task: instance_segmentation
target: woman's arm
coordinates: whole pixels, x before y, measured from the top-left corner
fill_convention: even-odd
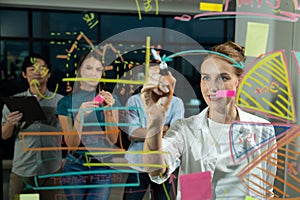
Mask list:
[[[107,139],[112,143],[115,144],[117,142],[118,136],[120,132],[119,127],[115,125],[116,126],[107,126],[106,124],[105,129],[105,130],[109,132],[106,135]],[[118,110],[104,110],[105,122],[106,123],[118,123],[119,121],[119,119]]]
[[[148,172],[151,176],[164,175],[166,171],[164,155],[161,153],[163,148],[162,146],[163,130],[165,120],[168,108],[169,107],[175,85],[176,79],[172,76],[170,71],[168,76],[162,76],[159,72],[159,68],[153,68],[149,72],[149,80],[145,83],[141,92],[141,96],[147,116],[147,133],[144,145],[144,153],[149,152],[150,154],[143,154],[143,160],[144,164],[155,164],[161,166],[155,167],[152,166],[147,168]],[[151,151],[159,151],[158,153],[151,154]]]
[[[61,125],[62,129],[63,132],[67,132],[70,134],[64,134],[64,138],[67,146],[70,147],[76,147],[80,145],[81,136],[80,135],[77,131],[78,129],[82,129],[82,127],[80,121],[76,122],[76,125],[74,122],[74,126],[73,128],[72,120],[71,118],[66,116],[60,115],[58,115],[58,118]],[[70,133],[73,132],[72,134]],[[77,133],[79,134],[74,134]]]
[[[83,123],[81,119],[81,117],[85,118],[86,116],[90,114],[93,110],[92,108],[94,108],[98,107],[98,103],[93,101],[88,101],[90,102],[83,102],[80,107],[79,111],[75,117],[74,122],[72,121],[71,117],[59,113],[58,116],[59,121],[61,125],[63,132],[68,132],[68,134],[64,134],[64,138],[66,143],[68,147],[77,147],[80,145]],[[62,109],[66,103],[59,102],[58,107],[59,107],[58,111]],[[84,113],[80,111],[85,110]]]
[[[148,116],[147,136],[146,137],[144,143],[144,152],[146,152],[157,151],[162,152],[162,147],[163,129],[166,113],[166,112],[163,106],[159,105],[158,106],[152,107],[158,112],[156,113],[152,113],[156,116],[153,119],[153,116]],[[143,156],[143,160],[144,164],[157,164],[163,166],[165,165],[164,156],[162,153],[158,153],[154,154],[144,154]],[[152,176],[156,176],[160,175],[165,174],[166,170],[166,167],[159,167],[161,168],[153,167],[148,167],[147,169],[148,173]]]
[[[105,128],[106,132],[107,130],[106,138],[113,144],[115,144],[117,141],[120,131],[118,126],[116,125],[110,126],[112,125],[106,125]],[[112,123],[113,124],[117,124],[119,121],[119,112],[117,109],[107,110],[104,109],[104,111],[105,123],[108,124]],[[103,107],[112,107],[116,102],[116,101],[113,96],[110,92],[104,91],[103,90],[99,92],[104,98]]]

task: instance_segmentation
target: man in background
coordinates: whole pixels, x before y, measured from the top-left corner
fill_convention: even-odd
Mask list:
[[[59,123],[55,114],[57,102],[62,98],[62,95],[53,93],[48,90],[47,85],[50,75],[51,66],[50,65],[45,58],[38,54],[30,54],[29,56],[25,57],[22,66],[22,75],[27,81],[29,85],[28,90],[14,96],[35,96],[44,112],[46,120],[42,121],[31,122],[31,123],[22,121],[23,114],[19,111],[10,112],[6,105],[4,107],[2,113],[2,139],[5,140],[14,136],[15,140],[14,153],[12,167],[9,184],[9,199],[14,200],[15,196],[22,193],[28,193],[39,192],[41,200],[53,200],[58,192],[58,190],[41,190],[33,191],[31,186],[35,186],[34,177],[41,175],[51,174],[59,172],[61,169],[62,157],[60,149],[54,150],[40,151],[34,150],[24,151],[24,147],[31,148],[51,148],[60,147],[62,138],[61,136],[43,135],[25,136],[23,142],[19,132],[55,132],[60,131]],[[52,186],[57,184],[49,178],[47,179],[41,179],[37,178],[39,187],[48,186]]]

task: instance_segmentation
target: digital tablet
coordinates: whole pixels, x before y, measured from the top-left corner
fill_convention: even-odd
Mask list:
[[[45,114],[44,113],[36,97],[32,96],[11,96],[9,97],[1,97],[1,99],[11,112],[15,111],[19,111],[24,114],[23,115],[22,119],[20,121],[32,122],[35,121],[41,121],[46,120]]]

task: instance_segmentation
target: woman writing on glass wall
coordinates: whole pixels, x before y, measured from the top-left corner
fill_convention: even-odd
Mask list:
[[[215,46],[209,54],[204,58],[200,68],[201,79],[200,84],[202,94],[208,107],[199,114],[185,119],[177,120],[170,128],[164,137],[162,137],[162,129],[164,120],[166,116],[165,106],[171,97],[170,90],[174,87],[176,80],[169,73],[169,82],[166,77],[159,74],[150,74],[149,81],[145,84],[142,90],[142,96],[149,118],[147,130],[148,130],[144,145],[144,151],[160,151],[167,152],[167,154],[151,155],[144,155],[144,162],[147,164],[161,164],[162,167],[158,168],[153,167],[148,169],[152,180],[157,183],[163,183],[176,168],[179,160],[181,169],[181,175],[199,172],[210,172],[211,176],[212,191],[206,191],[212,193],[212,199],[245,199],[246,195],[259,197],[264,196],[273,196],[273,187],[274,177],[276,173],[276,155],[272,155],[275,161],[269,158],[260,162],[255,169],[246,175],[243,180],[238,177],[239,172],[249,165],[255,156],[259,157],[264,150],[269,148],[276,142],[273,126],[266,120],[243,111],[236,106],[233,94],[236,90],[243,72],[242,68],[236,67],[233,63],[243,63],[246,58],[244,55],[244,48],[233,42],[226,42],[226,43]],[[236,161],[232,159],[235,155],[231,155],[231,145],[235,145],[236,148],[249,149],[253,151],[252,155],[245,154],[247,158]],[[271,142],[261,149],[257,147],[265,138],[266,136]],[[230,127],[233,122],[240,123],[240,125]],[[217,96],[218,91],[226,95]],[[257,133],[256,137],[248,134]],[[265,124],[259,126],[254,123]],[[230,138],[230,131],[231,131],[233,138]],[[180,199],[180,194],[178,190],[178,196]],[[244,124],[241,122],[248,122]]]

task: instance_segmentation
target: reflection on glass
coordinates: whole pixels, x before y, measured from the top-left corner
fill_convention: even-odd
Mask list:
[[[28,21],[27,12],[25,11],[2,10],[0,10],[0,11],[0,33],[1,37],[28,37]]]
[[[6,80],[19,79],[21,78],[21,71],[22,61],[27,54],[28,54],[28,45],[27,41],[20,41],[14,42],[16,41],[9,41],[3,40],[0,42],[1,46],[1,57],[0,76],[2,81]]]

